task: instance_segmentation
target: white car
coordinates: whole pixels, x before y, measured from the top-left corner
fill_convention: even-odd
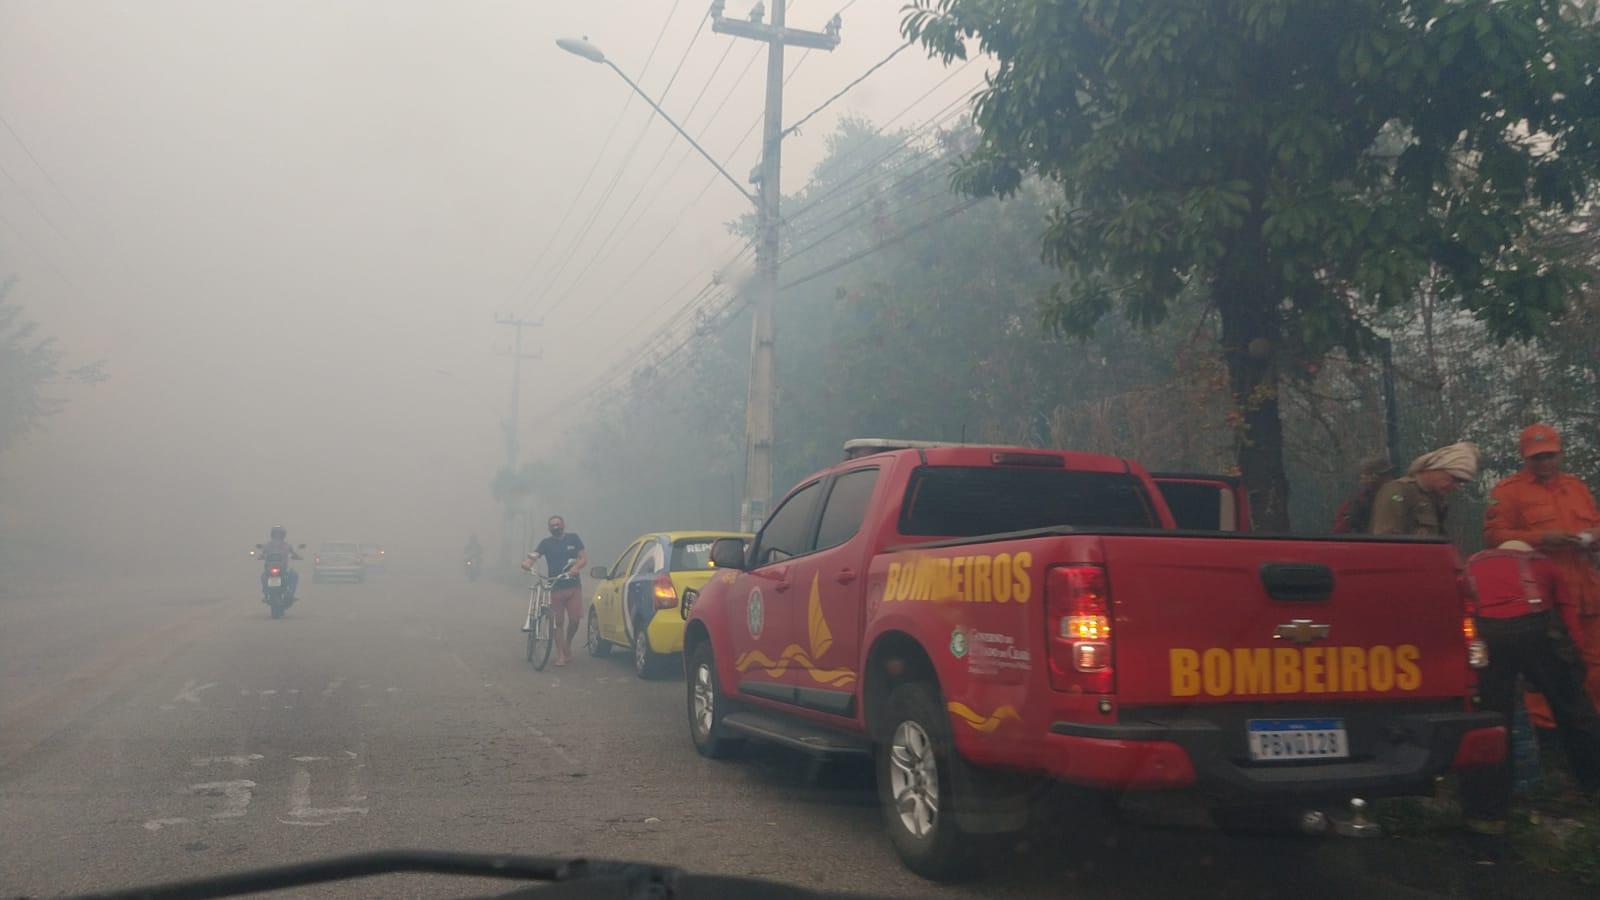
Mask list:
[[[366,581],[367,567],[361,551],[361,545],[353,542],[326,542],[317,547],[313,562],[313,583],[336,581],[359,583]]]

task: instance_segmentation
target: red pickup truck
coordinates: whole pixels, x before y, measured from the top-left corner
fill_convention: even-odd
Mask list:
[[[1049,780],[1110,791],[1183,791],[1214,807],[1317,811],[1361,797],[1425,793],[1442,772],[1502,761],[1507,737],[1498,716],[1474,710],[1475,666],[1485,663],[1469,615],[1470,589],[1451,545],[1431,539],[1269,537],[1222,530],[1179,530],[1153,478],[1136,464],[1115,457],[1006,447],[920,446],[900,449],[853,441],[846,461],[802,481],[781,501],[747,551],[739,540],[718,542],[711,553],[720,573],[696,596],[685,598],[687,703],[691,736],[700,753],[714,759],[745,738],[775,742],[817,754],[873,754],[886,827],[904,863],[923,876],[942,880],[971,872],[980,844],[967,836],[1012,831],[1026,824],[1030,801]]]

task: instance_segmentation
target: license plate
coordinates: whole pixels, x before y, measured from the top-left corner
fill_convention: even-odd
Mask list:
[[[1341,759],[1350,757],[1346,731],[1342,718],[1320,719],[1251,719],[1247,724],[1251,759],[1255,761],[1288,761],[1310,759]]]
[[[268,577],[267,586],[273,588],[282,587],[282,581],[281,577]]]

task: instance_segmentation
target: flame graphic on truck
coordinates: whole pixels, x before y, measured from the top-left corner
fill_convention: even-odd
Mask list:
[[[797,644],[789,644],[775,660],[759,650],[752,650],[736,658],[735,665],[738,671],[745,672],[754,667],[773,678],[780,678],[791,668],[800,668],[819,683],[841,688],[849,686],[857,680],[856,672],[847,668],[824,669],[817,666],[816,661],[830,649],[833,643],[831,631],[822,612],[819,589],[819,575],[814,575],[808,603],[808,632],[809,652]]]

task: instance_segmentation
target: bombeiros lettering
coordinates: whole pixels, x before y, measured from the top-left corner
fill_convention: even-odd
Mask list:
[[[1217,697],[1291,694],[1415,692],[1422,684],[1419,647],[1403,644],[1395,646],[1321,646],[1254,648],[1172,648],[1169,652],[1170,693],[1175,697]]]
[[[1006,603],[1027,603],[1032,594],[1032,554],[1026,550],[1014,553],[938,557],[930,555],[912,555],[904,560],[891,562],[887,571],[882,600],[892,602],[912,601],[933,602]]]

